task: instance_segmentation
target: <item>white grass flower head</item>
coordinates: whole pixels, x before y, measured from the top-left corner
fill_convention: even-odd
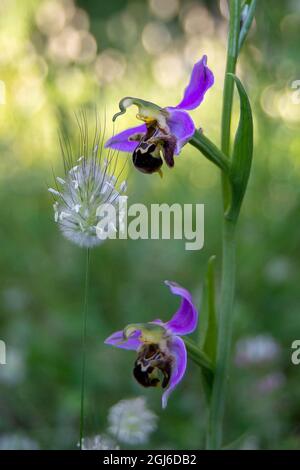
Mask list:
[[[101,435],[97,435],[88,437],[84,437],[82,440],[82,450],[119,450],[119,446],[117,444],[113,439],[106,435],[105,434]]]
[[[79,147],[75,153],[69,140],[66,136],[60,138],[64,167],[64,177],[55,177],[55,186],[48,189],[54,199],[54,218],[64,236],[72,242],[82,247],[90,248],[98,245],[116,233],[123,220],[122,212],[126,198],[125,194],[127,187],[126,183],[121,177],[125,166],[118,170],[118,155],[114,152],[104,150],[97,123],[91,144],[89,140],[89,132],[86,117],[83,113],[78,121],[80,134]],[[110,204],[114,210],[115,217],[107,220],[104,232],[104,236],[100,237],[98,226],[101,219],[99,208]]]
[[[157,416],[148,408],[144,397],[137,397],[139,398],[122,400],[110,408],[108,415],[109,428],[108,429],[111,434],[114,435],[117,440],[132,445],[145,443],[148,441],[150,434],[157,428]]]

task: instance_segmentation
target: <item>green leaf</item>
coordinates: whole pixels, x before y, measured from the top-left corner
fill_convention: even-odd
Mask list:
[[[196,364],[201,367],[201,373],[203,380],[203,385],[205,394],[209,403],[211,395],[213,383],[214,375],[214,368],[212,363],[208,356],[199,348],[195,342],[185,337],[184,340],[188,354],[189,358]]]
[[[234,143],[232,159],[229,172],[229,177],[231,184],[232,191],[230,207],[226,214],[226,217],[232,220],[236,220],[239,214],[240,210],[247,186],[250,173],[253,153],[253,123],[251,107],[247,94],[240,80],[235,75],[230,74],[234,80],[238,90],[240,101],[240,116],[238,128],[236,134]]]
[[[227,174],[229,170],[229,166],[228,157],[220,150],[219,150],[217,146],[200,131],[196,130],[193,136],[190,140],[189,143],[199,150],[207,159],[211,161]]]
[[[211,362],[214,370],[216,356],[217,334],[216,309],[215,308],[215,285],[214,274],[215,256],[212,256],[209,260],[204,286],[203,299],[201,311],[201,321],[199,327],[199,339],[198,343],[200,349],[203,353]],[[213,383],[214,375],[211,371],[206,368],[202,368],[201,372],[202,376],[204,389],[208,402],[210,401]]]
[[[203,303],[202,303],[199,342],[200,349],[209,357],[213,364],[215,363],[216,355],[217,333],[216,308],[215,305],[215,281],[214,276],[215,256],[213,256],[208,260],[208,265],[204,288]]]

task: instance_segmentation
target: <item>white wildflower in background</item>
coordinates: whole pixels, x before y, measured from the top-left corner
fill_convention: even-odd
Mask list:
[[[82,443],[82,450],[119,450],[119,446],[117,444],[113,439],[108,436],[104,434],[105,435],[97,435],[83,438]]]
[[[108,418],[109,426],[108,430],[119,441],[132,445],[146,443],[150,435],[157,428],[157,416],[151,411],[148,408],[144,397],[137,397],[139,398],[122,400],[112,407],[109,411]]]
[[[48,190],[54,196],[54,218],[65,237],[77,245],[90,248],[100,244],[105,239],[116,233],[118,229],[116,218],[122,225],[124,203],[126,187],[126,181],[119,180],[124,168],[116,175],[117,169],[117,156],[109,151],[105,151],[107,156],[103,156],[103,146],[100,142],[100,134],[97,127],[90,146],[86,117],[84,115],[79,123],[80,137],[79,147],[76,157],[68,139],[61,140],[64,168],[64,177],[55,177],[55,187]],[[102,218],[99,214],[99,207],[111,203],[117,217],[106,217],[105,230],[101,229],[104,233],[104,237],[100,237],[97,225]]]
[[[241,367],[245,366],[261,364],[267,363],[275,360],[279,357],[280,353],[280,346],[276,340],[272,336],[268,335],[258,335],[254,337],[249,337],[241,339],[237,342],[236,348],[235,361],[237,365]]]
[[[16,433],[13,433],[9,434],[4,434],[0,435],[0,450],[37,450],[39,449],[39,445],[33,440],[25,435]]]

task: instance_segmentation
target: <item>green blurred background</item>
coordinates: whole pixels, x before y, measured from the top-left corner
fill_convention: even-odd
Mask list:
[[[219,142],[223,79],[226,50],[227,18],[227,1],[151,0],[147,1],[113,0],[109,2],[60,0],[2,0],[0,6],[0,75],[1,85],[0,126],[0,310],[0,337],[7,344],[7,365],[0,367],[0,439],[17,436],[30,439],[41,449],[74,448],[78,439],[80,393],[81,331],[85,252],[64,239],[53,220],[52,200],[46,188],[52,181],[52,166],[59,173],[61,158],[57,134],[59,128],[75,129],[74,114],[82,105],[91,110],[96,105],[101,116],[107,118],[107,137],[112,132],[111,119],[122,96],[131,95],[154,101],[163,106],[176,104],[181,97],[193,64],[205,53],[215,76],[215,86],[207,93],[204,103],[191,116],[211,139]],[[233,356],[224,438],[228,444],[241,437],[235,448],[300,448],[300,367],[291,364],[291,343],[300,336],[299,254],[300,250],[299,198],[300,154],[300,104],[296,104],[292,82],[300,78],[299,55],[300,10],[298,1],[274,2],[263,0],[258,3],[256,19],[240,58],[237,74],[244,82],[253,106],[255,126],[255,149],[253,171],[239,226],[238,237],[238,263]],[[190,362],[185,379],[172,396],[165,411],[161,411],[159,390],[143,390],[132,379],[133,353],[115,350],[104,345],[103,341],[110,333],[128,323],[158,318],[168,319],[177,307],[177,301],[163,284],[164,279],[175,280],[190,289],[200,307],[204,274],[209,256],[216,254],[219,280],[221,208],[219,172],[192,148],[186,145],[173,170],[164,169],[164,179],[135,172],[127,155],[121,155],[120,160],[128,159],[129,202],[197,202],[205,204],[205,247],[199,252],[185,251],[183,241],[109,241],[92,251],[88,328],[88,361],[86,435],[100,434],[106,430],[108,409],[122,398],[146,396],[150,407],[159,417],[158,428],[147,444],[148,448],[193,449],[204,447],[207,410],[198,369]],[[277,353],[266,359],[255,358],[257,334],[272,341]],[[236,345],[242,337],[253,343],[249,360],[238,361]],[[117,130],[136,124],[133,109],[118,121]]]

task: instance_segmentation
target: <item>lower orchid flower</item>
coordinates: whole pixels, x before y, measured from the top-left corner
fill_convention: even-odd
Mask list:
[[[105,146],[118,150],[132,153],[132,157],[134,165],[137,169],[144,173],[150,173],[159,172],[161,175],[161,167],[163,163],[163,157],[168,167],[174,167],[174,155],[179,154],[183,146],[191,139],[195,132],[196,128],[192,119],[186,111],[194,109],[199,106],[203,99],[206,92],[214,83],[214,77],[212,72],[207,66],[207,57],[204,55],[201,60],[194,65],[189,83],[185,90],[183,98],[177,106],[162,108],[155,104],[141,99],[130,97],[126,97],[121,100],[119,104],[120,112],[114,115],[113,121],[120,115],[125,113],[127,108],[132,105],[136,105],[139,110],[137,118],[145,122],[142,125],[127,129],[113,136],[106,142]]]
[[[165,323],[160,320],[155,320],[149,323],[131,324],[126,327],[123,331],[117,331],[105,340],[105,344],[112,345],[122,349],[133,350],[137,351],[137,358],[134,365],[133,373],[136,380],[142,385],[146,387],[153,387],[160,386],[165,390],[162,396],[162,405],[165,409],[170,394],[182,379],[185,373],[187,364],[187,353],[185,344],[181,336],[192,333],[196,329],[198,318],[198,313],[191,296],[190,292],[176,283],[167,281],[166,282],[172,293],[181,297],[182,301],[180,307],[170,320]]]

